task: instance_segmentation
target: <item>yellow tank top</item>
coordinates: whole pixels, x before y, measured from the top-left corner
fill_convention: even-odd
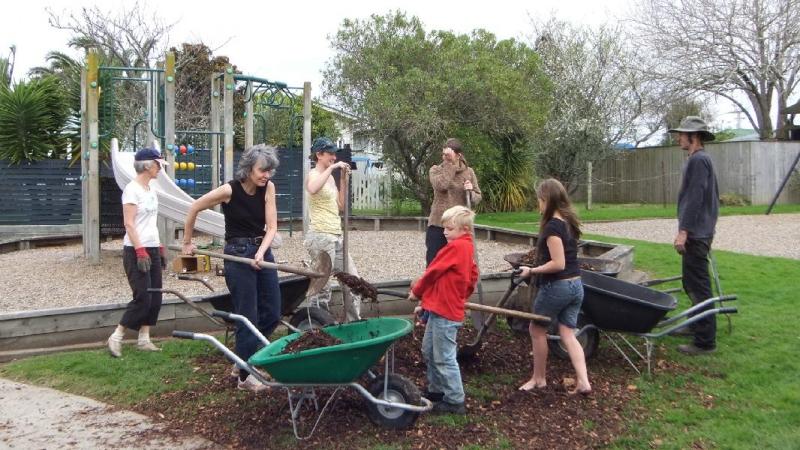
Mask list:
[[[309,225],[310,231],[334,234],[338,235],[342,234],[341,221],[337,202],[338,190],[335,186],[333,188],[326,182],[320,190],[315,194],[310,194],[309,207]],[[309,177],[315,177],[320,175],[313,170],[309,172]]]

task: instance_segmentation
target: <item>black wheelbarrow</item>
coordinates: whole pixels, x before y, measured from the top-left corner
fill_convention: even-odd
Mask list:
[[[651,359],[656,340],[688,326],[710,315],[737,313],[737,308],[724,306],[724,302],[735,300],[736,295],[724,295],[710,298],[665,320],[666,315],[677,307],[677,299],[668,293],[589,271],[581,270],[581,276],[584,289],[584,297],[576,334],[588,357],[596,350],[600,335],[607,337],[620,354],[639,373],[639,367],[616,340],[620,341],[631,351],[642,360],[646,361],[647,373],[651,373]],[[630,335],[643,338],[645,345],[645,353],[640,352],[624,335]],[[559,356],[568,357],[565,350],[560,347],[560,336],[547,335],[551,342],[556,342]]]

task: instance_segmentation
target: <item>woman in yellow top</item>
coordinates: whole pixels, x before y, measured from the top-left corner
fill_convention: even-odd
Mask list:
[[[317,163],[310,171],[305,186],[310,195],[309,204],[309,221],[308,234],[303,242],[312,259],[314,267],[320,269],[320,257],[323,252],[328,255],[335,271],[341,271],[343,267],[343,239],[341,222],[339,214],[344,209],[350,165],[346,162],[336,162],[337,146],[328,138],[322,137],[315,140],[311,148],[311,159]],[[326,283],[325,287],[308,299],[311,306],[328,308],[331,296],[330,284]],[[353,293],[351,307],[347,312],[348,321],[360,320],[360,311],[361,297]],[[348,273],[358,277],[358,272],[352,259],[348,254]],[[335,169],[341,170],[338,190],[332,174]]]

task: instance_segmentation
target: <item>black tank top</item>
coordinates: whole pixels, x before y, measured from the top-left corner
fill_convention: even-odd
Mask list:
[[[265,199],[267,186],[257,188],[255,194],[250,195],[245,192],[240,182],[236,180],[233,180],[228,183],[232,189],[232,193],[230,201],[222,204],[222,208],[225,219],[225,239],[228,240],[232,238],[242,238],[263,237],[265,233]]]

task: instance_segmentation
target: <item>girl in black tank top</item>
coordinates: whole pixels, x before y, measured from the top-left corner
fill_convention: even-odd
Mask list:
[[[226,242],[232,238],[250,238],[263,237],[265,229],[265,198],[268,185],[256,187],[255,194],[251,195],[246,192],[239,181],[233,180],[228,183],[231,187],[232,192],[230,200],[226,203],[222,203],[222,208],[225,219],[225,236]]]

